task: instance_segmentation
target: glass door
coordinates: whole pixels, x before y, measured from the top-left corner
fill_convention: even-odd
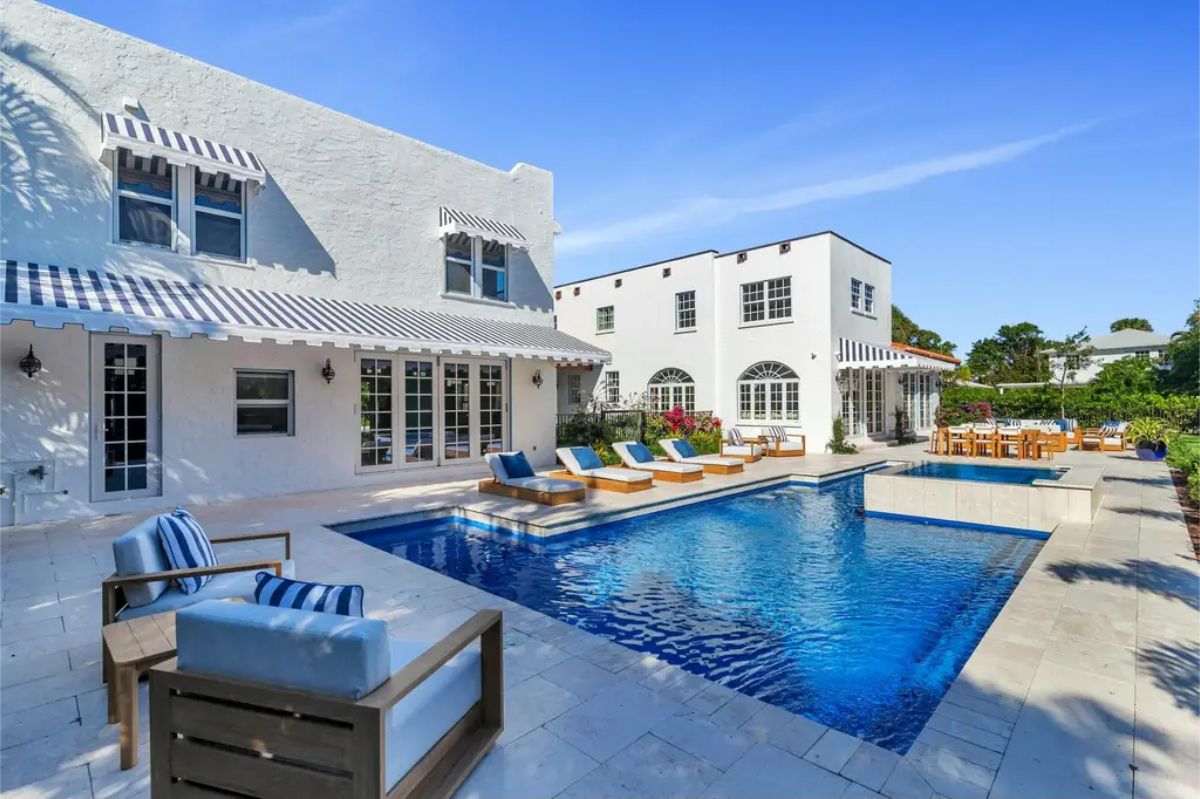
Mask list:
[[[154,337],[94,335],[91,340],[92,430],[91,463],[93,501],[160,495],[159,340]]]
[[[481,363],[478,372],[479,443],[478,456],[504,451],[505,441],[505,410],[504,395],[505,385],[503,364]]]
[[[473,455],[471,420],[471,364],[467,362],[444,361],[442,365],[442,413],[443,419],[441,456],[444,462],[469,458]]]
[[[433,360],[405,359],[404,364],[404,382],[405,448],[404,461],[408,464],[424,463],[431,464],[435,462],[435,414],[434,410],[435,388],[435,365]]]
[[[394,425],[396,417],[393,412],[393,360],[389,357],[364,357],[360,358],[360,395],[359,400],[360,436],[360,469],[371,470],[380,467],[388,468],[394,465]]]

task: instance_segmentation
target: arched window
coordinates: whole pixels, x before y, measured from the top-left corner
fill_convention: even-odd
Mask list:
[[[800,381],[798,376],[791,368],[776,362],[760,362],[744,370],[737,383],[739,422],[797,424],[800,420]]]
[[[691,413],[695,412],[695,384],[691,376],[684,371],[676,368],[665,368],[654,374],[647,385],[647,397],[650,411],[665,412],[679,406],[685,411]]]

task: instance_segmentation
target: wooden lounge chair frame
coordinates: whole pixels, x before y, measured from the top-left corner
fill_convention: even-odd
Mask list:
[[[1092,428],[1078,431],[1076,444],[1080,450],[1091,449],[1093,444],[1096,450],[1102,452],[1123,452],[1127,447],[1126,431],[1106,433],[1100,428]],[[1119,444],[1106,444],[1106,438],[1119,438]]]
[[[629,467],[652,474],[653,478],[664,482],[679,483],[686,483],[698,481],[702,479],[704,475],[704,470],[692,471],[659,470],[647,468],[640,466]]]
[[[764,454],[769,457],[800,457],[806,455],[806,436],[802,434],[798,436],[801,447],[799,450],[785,450],[781,449],[782,441],[774,436],[763,436],[761,439],[765,448]],[[789,438],[789,443],[795,443],[795,439]]]
[[[559,470],[547,473],[549,477],[577,481],[588,488],[623,493],[631,493],[649,489],[653,487],[653,475],[648,479],[635,482],[616,480],[608,478],[573,474],[567,470]]]
[[[734,458],[741,460],[745,463],[755,463],[761,460],[764,455],[760,452],[751,455],[747,455],[728,453],[724,450],[726,446],[735,446],[723,440],[721,441],[719,453],[721,457]],[[746,446],[750,446],[753,450],[754,447],[761,447],[761,444],[751,443],[748,440]]]
[[[179,671],[175,658],[150,669],[151,796],[156,799],[226,795],[218,791],[231,791],[241,795],[369,799],[450,798],[492,746],[503,730],[503,665],[502,612],[482,610],[358,701],[318,695],[257,683]],[[477,638],[481,646],[481,698],[389,791],[386,783],[386,712]]]
[[[707,474],[728,475],[742,473],[744,470],[744,463],[732,464],[712,463],[697,461],[685,461],[681,462],[685,465],[696,465],[702,467],[703,473]]]
[[[552,492],[509,485],[500,482],[494,478],[486,478],[478,482],[477,487],[480,492],[500,496],[539,503],[544,505],[555,506],[584,500],[586,490],[582,484],[577,490],[557,492]]]

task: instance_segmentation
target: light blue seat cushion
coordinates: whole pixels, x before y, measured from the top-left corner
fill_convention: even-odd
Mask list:
[[[390,790],[424,755],[481,697],[481,670],[479,649],[469,648],[453,658],[416,688],[388,712],[386,720],[385,747],[385,785]],[[429,648],[430,644],[402,640],[390,639],[391,671],[395,672]]]
[[[386,622],[382,621],[253,604],[222,602],[203,602],[180,611],[176,617],[178,664],[180,670],[267,684],[278,687],[354,700],[367,696],[391,675]]]
[[[158,515],[152,515],[113,541],[113,551],[116,573],[120,576],[126,576],[171,570],[166,555],[161,546],[158,530]],[[160,597],[168,587],[168,580],[123,586],[123,592],[127,603],[132,607],[148,605]]]
[[[191,594],[184,594],[174,583],[154,601],[145,605],[124,608],[118,615],[118,620],[126,620],[190,606],[209,599],[242,598],[251,603],[255,602],[254,595],[257,584],[255,577],[257,570],[244,571],[217,575],[198,592]],[[294,576],[294,561],[283,561],[283,576],[290,578]]]

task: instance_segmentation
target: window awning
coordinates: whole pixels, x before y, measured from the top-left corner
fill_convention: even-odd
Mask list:
[[[102,148],[105,153],[124,148],[139,156],[148,157],[157,156],[179,166],[194,166],[202,172],[213,174],[227,174],[235,179],[266,185],[266,172],[258,158],[250,151],[167,129],[129,116],[104,113],[101,119]]]
[[[94,332],[122,330],[135,334],[164,334],[184,339],[198,334],[217,341],[235,338],[251,342],[299,343],[345,347],[468,355],[536,358],[571,363],[607,363],[609,352],[582,342],[550,326],[483,319],[400,307],[236,287],[182,282],[169,278],[13,262],[4,263],[0,326],[26,320],[39,327],[56,329],[72,323]]]
[[[440,234],[464,233],[471,236],[478,236],[523,249],[527,248],[529,243],[522,233],[513,225],[495,221],[487,218],[442,206],[439,213]]]
[[[946,371],[955,369],[960,362],[952,357],[908,347],[894,342],[889,346],[874,344],[840,337],[838,347],[838,369],[859,368],[911,369]]]

